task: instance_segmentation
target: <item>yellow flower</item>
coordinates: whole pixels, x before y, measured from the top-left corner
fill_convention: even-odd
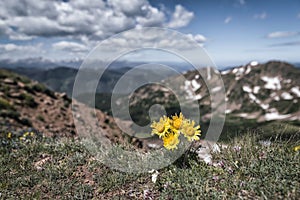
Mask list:
[[[162,139],[163,139],[164,147],[169,150],[171,150],[176,149],[179,142],[179,133],[177,133],[173,131],[169,130],[171,131],[169,131],[164,135]]]
[[[23,135],[23,137],[25,137],[29,136],[29,132],[25,132]]]
[[[7,135],[7,137],[9,140],[12,136],[12,133],[10,131]]]
[[[201,132],[200,127],[199,125],[195,127],[194,128],[195,123],[192,119],[192,121],[188,120],[184,120],[181,131],[183,134],[188,140],[189,141],[199,140],[200,139],[199,137]]]
[[[174,116],[172,116],[171,124],[172,126],[175,130],[179,130],[181,127],[183,123],[184,117],[182,113],[180,113],[178,117],[177,114]]]
[[[152,134],[156,134],[160,137],[164,136],[170,127],[169,118],[168,118],[165,116],[164,116],[160,118],[159,122],[155,122],[155,120],[151,125],[152,130],[153,128],[152,133]]]
[[[299,151],[300,149],[300,145],[299,145],[295,147],[294,146],[294,151]]]

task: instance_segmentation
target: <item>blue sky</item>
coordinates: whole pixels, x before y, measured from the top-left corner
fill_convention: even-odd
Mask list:
[[[191,0],[160,0],[89,0],[57,1],[12,0],[0,2],[0,60],[10,63],[29,60],[37,58],[40,62],[49,61],[55,63],[80,61],[84,59],[93,48],[100,42],[118,33],[134,28],[152,26],[173,29],[185,34],[205,48],[212,59],[219,67],[240,65],[255,60],[262,62],[270,60],[281,60],[291,62],[300,62],[300,0],[267,0],[263,1],[253,0],[203,0],[199,1]],[[136,61],[141,61],[144,56],[138,56]],[[133,44],[139,46],[139,41],[135,40]]]

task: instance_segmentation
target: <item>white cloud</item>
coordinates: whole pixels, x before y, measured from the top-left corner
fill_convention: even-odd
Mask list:
[[[20,59],[34,56],[39,57],[45,57],[51,59],[64,57],[69,59],[78,56],[84,57],[87,51],[96,45],[100,41],[123,31],[133,28],[156,26],[161,27],[180,28],[188,25],[193,18],[195,14],[181,5],[176,5],[174,11],[171,11],[162,5],[160,6],[151,5],[150,0],[95,0],[47,1],[25,0],[21,1],[17,0],[12,0],[8,1],[0,1],[0,35],[8,38],[11,40],[23,40],[24,45],[18,45],[11,41],[11,44],[1,44],[0,49],[1,53],[0,58],[7,58]],[[140,41],[136,35],[132,35],[125,38],[116,39],[115,44],[122,48],[126,45],[131,45],[139,47],[145,36],[141,34]],[[181,40],[174,41],[167,37],[169,39],[159,41],[167,46],[173,45],[179,48],[186,49],[190,47]],[[203,36],[199,34],[188,36],[202,45],[207,39]],[[158,42],[155,36],[147,35],[149,46],[153,46],[151,42]],[[36,45],[36,41],[39,41],[39,37],[44,37],[41,40],[48,44],[42,47]]]
[[[110,38],[109,43],[106,39],[102,43],[103,50],[106,51],[104,53],[114,52],[116,49],[125,51],[129,48],[134,49],[138,49],[142,47],[152,47],[150,48],[157,47],[167,49],[175,49],[183,51],[189,51],[193,49],[195,42],[202,46],[207,40],[205,36],[198,34],[194,35],[190,34],[186,34],[187,39],[180,34],[180,35],[168,31],[162,32],[158,29],[154,29],[146,31],[138,32],[128,32],[119,37]],[[192,40],[194,41],[189,41],[188,39]]]
[[[10,51],[19,50],[23,49],[23,48],[14,44],[10,43],[9,44],[1,45],[0,44],[0,48],[4,50],[5,51]]]
[[[183,6],[179,5],[176,5],[175,10],[175,12],[174,12],[170,22],[169,21],[168,27],[173,28],[178,28],[183,27],[188,25],[194,16],[194,13],[186,10]]]
[[[7,43],[9,44],[0,44],[0,48],[1,50],[6,52],[19,51],[31,51],[31,52],[36,50],[37,47],[41,45],[36,46],[22,45],[18,45],[11,43]]]
[[[190,34],[187,34],[187,38],[188,37],[193,40],[194,40],[198,43],[203,43],[207,41],[207,38],[205,36],[198,34],[194,35]]]
[[[267,18],[267,13],[266,12],[262,12],[262,13],[255,14],[253,17],[255,18],[253,19],[261,19],[262,20]]]
[[[44,44],[40,43],[33,45],[19,45],[12,43],[9,43],[5,44],[0,44],[0,59],[17,59],[29,57],[35,55],[43,54],[44,52],[43,48],[42,50],[43,45]]]
[[[108,4],[110,5],[117,10],[126,14],[127,15],[131,16],[138,15],[136,16],[143,15],[148,11],[146,11],[145,7],[148,7],[149,5],[148,1],[144,0],[108,0]]]
[[[10,26],[17,27],[18,32],[19,32],[28,36],[32,36],[36,35],[41,36],[59,36],[66,35],[69,33],[74,31],[75,30],[71,27],[62,26],[60,25],[55,21],[45,17],[39,17],[39,18],[32,16],[27,16],[25,17],[15,17],[7,21],[7,24]]]
[[[88,49],[86,45],[85,47],[85,45],[74,42],[65,41],[62,41],[52,44],[52,47],[55,49],[60,50],[64,50],[74,52],[87,51]]]
[[[300,35],[300,32],[288,31],[276,31],[278,32],[273,32],[268,34],[267,37],[268,38],[279,38],[290,37]]]
[[[157,9],[151,6],[147,6],[142,9],[144,10],[148,10],[146,15],[144,16],[138,16],[136,19],[136,20],[140,25],[149,27],[152,26],[162,26],[162,25],[165,20],[165,14]]]
[[[85,35],[91,40],[101,40],[115,34],[135,27],[146,26],[162,26],[166,25],[172,28],[179,28],[188,25],[195,14],[187,10],[182,5],[176,5],[174,13],[170,13],[162,7],[155,7],[151,5],[148,0],[110,0],[106,1],[102,0],[75,0],[67,2],[59,1],[43,1],[25,0],[20,2],[20,0],[0,1],[0,32],[6,34],[12,39],[25,40],[40,36],[46,37],[69,36],[77,39]]]
[[[231,22],[232,21],[232,17],[231,16],[227,16],[229,17],[225,18],[224,23],[227,24]]]

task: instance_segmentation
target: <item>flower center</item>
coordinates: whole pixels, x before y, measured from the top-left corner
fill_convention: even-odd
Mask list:
[[[193,128],[191,127],[189,127],[185,130],[185,134],[189,136],[193,136],[195,132]]]
[[[156,128],[159,133],[162,133],[163,132],[165,128],[164,124],[158,124]]]
[[[182,120],[181,119],[177,119],[173,121],[173,127],[178,130],[181,126]]]
[[[168,146],[172,146],[176,144],[176,137],[172,134],[170,134],[166,136],[165,140],[165,144],[170,145]]]

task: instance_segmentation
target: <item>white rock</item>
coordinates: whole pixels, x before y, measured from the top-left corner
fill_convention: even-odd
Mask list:
[[[155,171],[152,175],[151,179],[153,183],[156,183],[158,175],[159,175],[159,172],[157,171]]]

